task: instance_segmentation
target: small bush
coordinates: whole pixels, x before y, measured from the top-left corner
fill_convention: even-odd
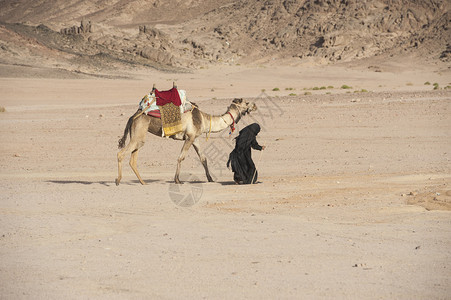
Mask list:
[[[296,96],[296,94],[294,93],[290,93],[289,96]]]
[[[326,87],[328,88],[326,89],[333,89],[335,87],[330,85]]]
[[[445,89],[451,89],[451,85],[449,85],[444,88]]]
[[[327,87],[324,86],[320,87],[320,90],[325,90],[326,88]]]
[[[313,87],[313,90],[319,90],[321,88],[317,87]]]
[[[428,81],[423,84],[425,85],[430,85],[432,84]]]
[[[276,87],[277,88],[273,88],[272,91],[280,91],[280,89]]]
[[[326,92],[326,94],[330,95],[332,93],[330,92]]]
[[[267,90],[265,89],[261,89],[261,92],[265,92]]]
[[[312,93],[310,92],[306,92],[303,94],[307,96],[308,95],[312,95]]]
[[[342,84],[341,89],[352,89],[352,87],[347,85],[343,85]]]
[[[435,83],[433,84],[434,88],[432,89],[437,90],[439,89],[439,84],[437,83]]]
[[[290,87],[289,88],[285,88],[285,90],[290,91],[295,89]]]

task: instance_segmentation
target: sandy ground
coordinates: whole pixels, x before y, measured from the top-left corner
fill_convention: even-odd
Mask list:
[[[94,298],[98,299],[151,298],[250,298],[447,299],[451,293],[451,90],[434,91],[423,82],[437,82],[442,86],[449,84],[449,75],[418,70],[393,73],[347,68],[258,68],[235,67],[209,69],[183,74],[156,73],[134,80],[81,79],[77,80],[0,78],[0,105],[7,109],[0,116],[0,299]],[[171,184],[182,143],[151,136],[140,153],[138,167],[147,184],[142,187],[126,164],[122,184],[115,187],[117,141],[129,116],[136,110],[137,103],[155,82],[160,89],[170,88],[174,79],[205,112],[219,114],[224,112],[234,96],[241,96],[256,103],[260,110],[243,119],[238,128],[257,120],[263,128],[257,140],[268,149],[253,154],[260,176],[258,185],[238,186],[232,183],[232,173],[224,166],[234,142],[226,132],[201,140],[216,182],[208,184],[201,165],[192,149],[182,166],[182,186]],[[354,87],[349,93],[339,88],[343,83]],[[328,85],[335,87],[325,90],[303,90]],[[363,88],[370,92],[353,93]]]

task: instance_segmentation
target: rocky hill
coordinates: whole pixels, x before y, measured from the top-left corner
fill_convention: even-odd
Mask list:
[[[58,24],[69,24],[87,19],[97,23],[128,27],[143,24],[171,24],[183,22],[200,16],[212,10],[234,2],[231,0],[189,0],[187,1],[179,0],[97,0],[93,1],[83,0],[0,0],[0,21],[11,23],[22,22],[29,22],[33,24],[49,23]]]
[[[430,54],[439,57],[443,56],[450,41],[449,22],[451,18],[449,1],[419,0],[405,0],[401,1],[383,0],[309,0],[305,1],[285,0],[241,1],[229,7],[210,13],[203,17],[205,23],[214,25],[210,29],[240,49],[253,56],[271,56],[276,55],[280,57],[295,56],[300,58],[315,57],[331,61],[339,61],[357,59],[387,53],[396,53],[418,49],[424,45],[437,52]],[[214,19],[222,21],[216,23]]]
[[[428,60],[439,61],[449,65],[451,48],[451,35],[449,30],[451,15],[451,2],[446,0],[286,0],[205,1],[118,0],[79,1],[19,0],[15,2],[0,0],[0,64],[42,66],[65,69],[82,73],[94,73],[119,68],[153,67],[165,69],[196,68],[210,64],[263,63],[277,59],[291,62],[308,60],[319,64],[353,61],[377,56],[388,57],[409,54]]]

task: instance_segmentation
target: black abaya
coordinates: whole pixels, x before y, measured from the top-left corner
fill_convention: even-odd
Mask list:
[[[240,131],[238,137],[236,137],[236,145],[234,150],[230,153],[228,162],[227,163],[227,167],[232,166],[232,170],[234,173],[234,180],[236,183],[245,184],[255,183],[257,180],[258,174],[251,156],[251,148],[262,151],[263,147],[259,145],[256,139],[257,134],[260,132],[260,126],[256,123],[252,123],[254,124],[249,125]]]

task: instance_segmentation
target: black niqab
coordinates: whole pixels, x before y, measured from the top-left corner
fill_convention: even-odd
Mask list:
[[[258,174],[251,156],[251,148],[258,150],[262,150],[262,147],[257,143],[256,137],[260,131],[260,127],[258,123],[254,123],[249,125],[240,131],[238,137],[236,137],[236,142],[235,149],[230,153],[228,162],[227,163],[227,167],[232,166],[232,170],[234,173],[234,178],[235,182],[247,184],[254,183],[257,181]]]

